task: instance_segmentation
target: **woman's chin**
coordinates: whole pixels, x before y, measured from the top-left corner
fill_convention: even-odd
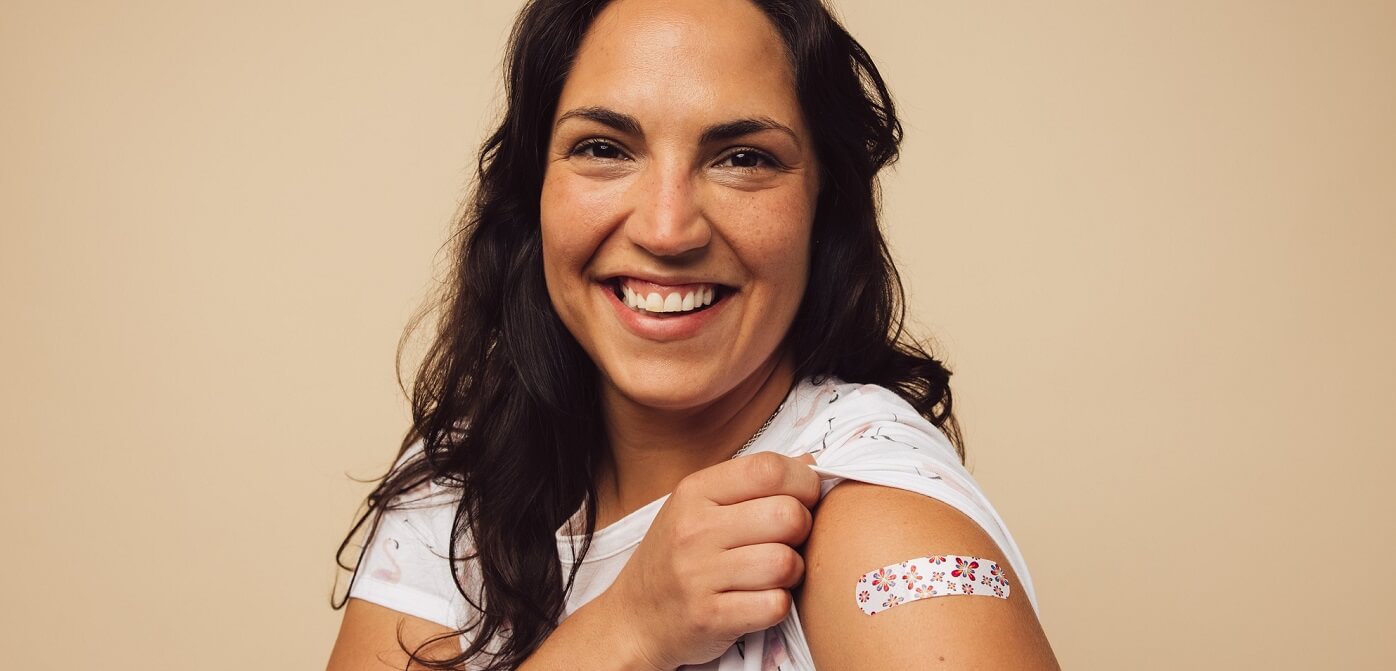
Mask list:
[[[780,361],[775,353],[755,362],[725,359],[692,361],[679,358],[653,361],[631,360],[601,368],[605,396],[646,408],[664,411],[680,411],[700,409],[716,403],[733,394],[743,397],[741,404],[745,403],[775,371]]]
[[[633,365],[603,376],[610,395],[617,396],[634,405],[657,410],[678,411],[700,408],[713,402],[732,390],[723,381],[684,365],[640,366]]]

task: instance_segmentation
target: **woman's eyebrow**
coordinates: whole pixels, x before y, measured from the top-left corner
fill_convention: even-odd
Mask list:
[[[802,146],[799,137],[791,128],[768,117],[761,116],[733,120],[712,125],[705,128],[700,137],[700,144],[709,144],[733,139],[762,131],[773,130],[781,132],[789,136],[798,146]],[[643,137],[644,133],[638,121],[632,116],[604,107],[588,106],[570,110],[560,116],[554,128],[559,127],[566,121],[573,118],[590,120],[627,134]]]
[[[587,119],[612,128],[623,133],[643,137],[643,132],[637,120],[633,117],[607,108],[594,106],[575,108],[561,115],[554,127],[559,127],[566,121],[574,118]]]
[[[724,141],[767,130],[773,130],[781,132],[789,136],[798,148],[803,145],[794,131],[787,126],[767,117],[753,117],[716,124],[708,127],[702,134],[700,144],[708,144]]]

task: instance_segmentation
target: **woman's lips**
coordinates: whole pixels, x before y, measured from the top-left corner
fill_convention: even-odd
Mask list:
[[[669,314],[700,310],[712,304],[718,297],[719,285],[712,283],[695,283],[667,285],[632,278],[624,277],[615,279],[618,297],[624,304],[633,309],[653,314]]]
[[[624,278],[597,284],[598,290],[604,294],[618,320],[632,334],[644,339],[663,342],[679,340],[695,336],[710,322],[718,316],[733,296],[733,292],[712,284],[694,284],[670,286]],[[643,303],[636,304],[641,292],[647,292]],[[711,302],[705,306],[698,304],[703,298]],[[648,310],[651,305],[655,305],[656,311]]]

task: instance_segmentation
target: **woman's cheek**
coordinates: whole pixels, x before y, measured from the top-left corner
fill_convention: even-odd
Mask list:
[[[620,185],[610,182],[603,182],[564,172],[545,179],[540,212],[546,245],[550,239],[554,248],[575,253],[587,252],[599,245],[604,237],[607,227],[615,220],[622,194]]]
[[[577,248],[586,237],[586,227],[582,224],[588,211],[583,204],[587,193],[576,188],[569,177],[550,177],[545,182],[540,207],[540,215],[545,254],[554,256],[548,260],[550,264],[565,263],[572,266],[573,261],[570,257],[576,253]]]
[[[760,203],[748,216],[749,221],[766,222],[764,226],[751,227],[752,233],[746,242],[751,256],[761,259],[755,265],[771,269],[774,274],[788,279],[792,275],[802,277],[808,264],[809,244],[812,228],[812,213],[809,209],[805,198],[799,194],[782,194],[777,198],[772,198]]]

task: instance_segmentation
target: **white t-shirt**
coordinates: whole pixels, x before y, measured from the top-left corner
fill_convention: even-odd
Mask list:
[[[1036,611],[1037,601],[1027,566],[1006,526],[962,464],[946,437],[896,394],[880,386],[845,383],[832,377],[817,385],[808,380],[798,383],[764,434],[746,452],[772,451],[790,456],[813,453],[822,479],[821,498],[844,478],[897,488],[933,497],[963,512],[989,533],[1017,574],[1018,584]],[[387,512],[364,555],[349,595],[459,630],[478,616],[455,588],[445,553],[458,499],[434,483],[423,498],[406,509]],[[638,546],[666,499],[667,494],[593,534],[592,542],[565,603],[564,619],[608,588]],[[718,658],[706,664],[681,667],[696,671],[814,671],[811,655],[795,608],[779,626],[745,635]],[[556,533],[564,577],[575,563],[573,544],[580,548],[581,540],[565,534],[581,528],[581,510]],[[479,602],[478,570],[471,561],[463,577],[474,601]]]

